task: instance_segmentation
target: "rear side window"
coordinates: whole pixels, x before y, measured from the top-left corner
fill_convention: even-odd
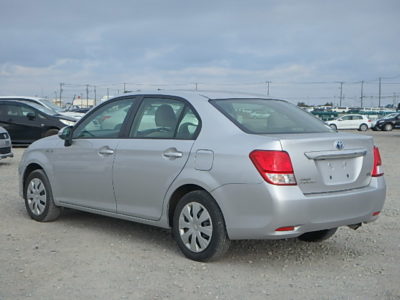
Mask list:
[[[324,123],[313,116],[292,104],[278,100],[250,99],[222,99],[220,100],[210,100],[211,103],[234,123],[245,132],[254,134],[293,133],[307,133],[332,132]]]

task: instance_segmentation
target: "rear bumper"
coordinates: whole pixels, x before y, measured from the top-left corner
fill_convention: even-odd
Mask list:
[[[341,226],[374,221],[378,218],[372,214],[382,209],[385,200],[386,190],[385,182],[383,177],[372,178],[370,184],[366,187],[354,190],[322,194],[304,195],[297,186],[275,186],[267,183],[255,184],[233,184],[222,186],[211,193],[218,203],[224,215],[229,239],[276,239],[296,237],[306,232],[328,229]],[[279,227],[296,226],[294,231],[274,231]]]

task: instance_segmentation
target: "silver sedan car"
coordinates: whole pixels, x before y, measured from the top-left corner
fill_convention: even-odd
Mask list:
[[[6,158],[9,157],[13,157],[11,141],[10,137],[8,133],[4,128],[0,126],[0,159]]]
[[[103,103],[91,111],[74,126],[61,129],[58,135],[35,141],[25,152],[19,166],[20,194],[25,200],[26,208],[31,218],[43,222],[55,220],[65,207],[171,229],[181,251],[190,259],[204,261],[218,258],[226,252],[231,240],[297,238],[309,242],[318,242],[331,237],[340,226],[349,226],[355,229],[378,218],[384,204],[386,189],[379,151],[370,136],[336,132],[314,117],[286,101],[196,92],[126,94]]]

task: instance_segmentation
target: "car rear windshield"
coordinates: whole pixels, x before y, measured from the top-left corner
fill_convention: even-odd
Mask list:
[[[321,121],[312,115],[294,105],[282,100],[256,99],[220,99],[218,100],[210,100],[211,103],[242,130],[248,133],[258,134],[293,133],[310,133],[331,132],[332,130]]]

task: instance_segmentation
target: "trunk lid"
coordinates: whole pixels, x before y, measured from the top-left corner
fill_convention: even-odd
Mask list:
[[[294,172],[298,185],[304,194],[325,193],[360,188],[369,185],[371,178],[371,173],[373,166],[373,141],[371,137],[360,135],[340,133],[322,134],[295,134],[281,135],[280,139],[282,150],[288,152],[292,161]]]

